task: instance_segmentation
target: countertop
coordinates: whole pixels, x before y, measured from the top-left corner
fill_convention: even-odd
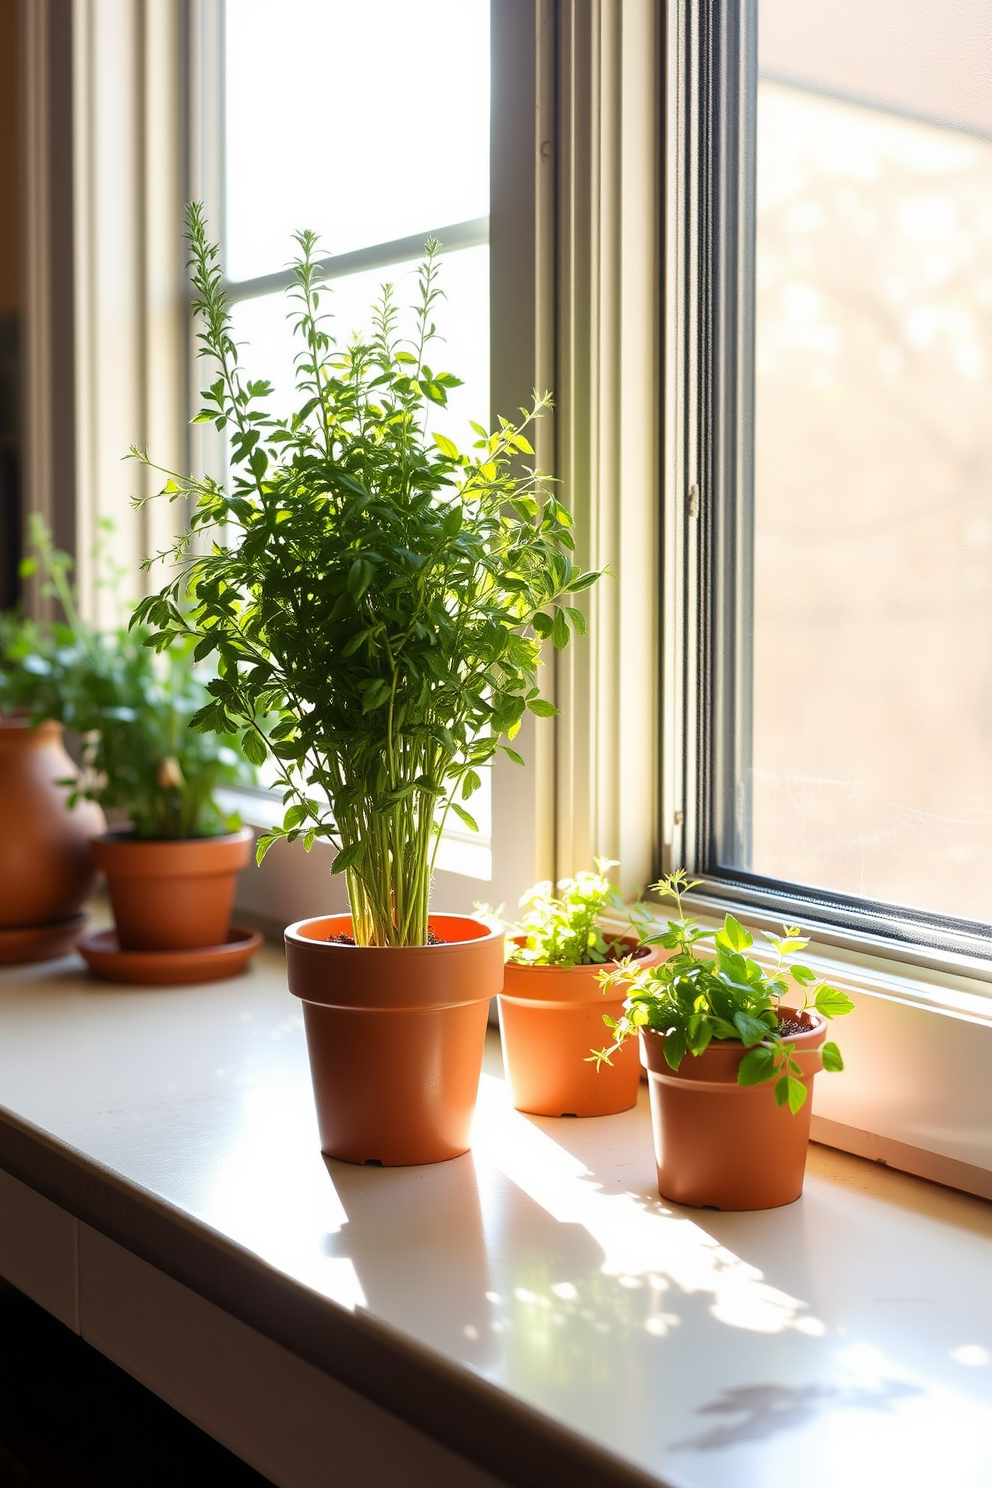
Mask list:
[[[992,1205],[814,1144],[803,1198],[785,1209],[747,1215],[681,1210],[657,1198],[646,1101],[620,1117],[546,1120],[514,1113],[505,1094],[497,1037],[491,1035],[471,1155],[429,1168],[361,1169],[323,1158],[319,1151],[300,1008],[286,990],[282,953],[266,946],[247,975],[201,988],[133,989],[91,981],[78,959],[0,970],[0,1166],[162,1270],[512,1483],[666,1483],[675,1488],[865,1488],[883,1476],[902,1487],[992,1485]]]

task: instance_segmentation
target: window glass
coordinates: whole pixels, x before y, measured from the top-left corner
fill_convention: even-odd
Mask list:
[[[992,10],[951,0],[763,0],[760,10],[756,209],[754,541],[752,667],[753,733],[738,796],[751,816],[739,867],[760,875],[976,919],[992,920],[992,90]]]
[[[225,13],[225,116],[227,275],[244,280],[280,270],[289,259],[291,233],[306,227],[319,233],[326,254],[338,254],[488,214],[489,62],[489,0],[228,0]]]

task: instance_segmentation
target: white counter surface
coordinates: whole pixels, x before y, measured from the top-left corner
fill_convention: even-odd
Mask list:
[[[195,1291],[510,1483],[627,1484],[657,1482],[688,1488],[864,1488],[884,1479],[908,1488],[992,1486],[992,1205],[814,1145],[803,1199],[783,1210],[741,1215],[677,1209],[657,1199],[646,1108],[600,1120],[528,1119],[510,1109],[494,1043],[483,1079],[473,1154],[443,1165],[413,1169],[354,1168],[320,1156],[299,1005],[287,993],[281,954],[267,947],[248,976],[203,988],[138,990],[92,982],[76,960],[0,971],[0,1167]]]

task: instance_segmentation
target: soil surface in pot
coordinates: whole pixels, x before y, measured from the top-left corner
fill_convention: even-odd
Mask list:
[[[784,1038],[793,1038],[810,1031],[810,1024],[796,1017],[786,1016],[779,1016],[777,1028],[778,1034]]]
[[[559,967],[563,970],[585,969],[615,965],[626,958],[640,959],[649,955],[651,947],[644,945],[639,945],[632,950],[621,945],[615,945],[609,948],[609,953],[603,962],[576,962],[573,967]],[[515,960],[511,955],[510,962],[514,965],[528,967],[536,966],[540,967],[557,965],[554,963],[534,963]]]
[[[351,946],[357,946],[357,942],[352,936],[345,933],[340,933],[326,937],[327,942]],[[429,929],[427,942],[427,946],[445,945],[449,942],[436,936],[433,931]]]

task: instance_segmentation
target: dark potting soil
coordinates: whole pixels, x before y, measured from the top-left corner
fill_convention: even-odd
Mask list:
[[[778,1034],[784,1038],[792,1038],[811,1031],[810,1026],[798,1019],[779,1014],[777,1029]]]
[[[352,946],[356,946],[356,940],[351,936],[343,932],[338,934],[327,936],[327,942]],[[429,930],[427,944],[432,946],[449,944],[447,941],[439,938],[434,934],[433,930]]]

